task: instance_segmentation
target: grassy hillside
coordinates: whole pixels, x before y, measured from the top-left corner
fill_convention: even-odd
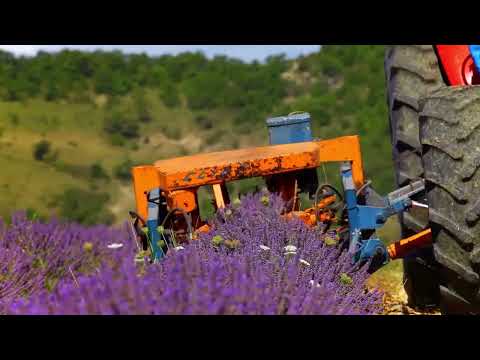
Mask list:
[[[281,56],[271,58],[264,64],[249,64],[223,57],[208,60],[200,54],[186,54],[153,58],[142,55],[127,56],[119,53],[86,53],[67,51],[55,55],[41,54],[34,58],[16,59],[6,53],[0,53],[0,216],[6,217],[16,209],[27,209],[42,216],[54,214],[86,223],[123,221],[134,204],[128,170],[132,165],[147,164],[159,159],[195,153],[267,144],[268,137],[264,122],[268,116],[288,114],[293,111],[307,111],[312,114],[315,135],[324,138],[353,134],[361,134],[367,175],[381,192],[389,191],[393,186],[384,83],[382,46],[324,46],[320,52],[290,61]],[[338,176],[338,167],[327,168],[327,179],[333,183]],[[236,185],[235,191],[252,187],[258,182],[252,180]],[[202,208],[207,208],[207,194],[202,192]]]

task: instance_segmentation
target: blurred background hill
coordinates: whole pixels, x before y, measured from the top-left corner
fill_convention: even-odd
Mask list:
[[[384,46],[324,46],[316,53],[291,59],[281,55],[269,57],[265,62],[247,62],[223,56],[208,58],[201,53],[188,53],[151,57],[141,54],[126,54],[119,52],[85,52],[66,50],[56,53],[41,52],[32,57],[16,57],[7,52],[0,52],[0,215],[7,218],[16,209],[28,209],[30,214],[46,217],[53,214],[86,224],[123,222],[135,205],[130,178],[130,167],[170,157],[242,147],[267,145],[268,134],[264,124],[267,117],[287,114],[294,111],[306,111],[312,114],[314,134],[322,139],[345,135],[360,134],[367,177],[373,179],[375,186],[382,194],[394,188],[383,66]],[[329,166],[319,174],[333,183],[338,176],[338,167]],[[255,179],[231,186],[234,193],[249,190],[257,184]],[[208,193],[201,193],[202,207],[208,212]]]

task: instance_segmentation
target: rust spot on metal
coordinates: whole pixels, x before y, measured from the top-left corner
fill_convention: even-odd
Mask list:
[[[201,180],[205,178],[206,174],[204,169],[203,168],[198,176],[199,177],[197,178]]]
[[[183,181],[186,182],[191,182],[192,180],[192,176],[196,173],[194,172],[190,172],[184,177]]]
[[[232,173],[232,166],[227,166],[226,168],[225,166],[220,174],[220,178],[222,179],[226,179],[230,177]]]
[[[249,174],[250,164],[247,162],[241,162],[239,163],[238,163],[236,175],[239,179],[242,179],[249,176]]]
[[[217,171],[217,166],[213,166],[210,170],[209,177],[214,177],[216,175]]]
[[[274,171],[280,171],[282,168],[282,158],[280,157],[276,157],[274,160],[276,164],[276,169],[275,167]]]

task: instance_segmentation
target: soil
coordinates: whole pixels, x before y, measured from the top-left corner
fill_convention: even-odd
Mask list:
[[[416,309],[412,308],[407,305],[407,297],[405,291],[403,290],[396,294],[386,293],[384,297],[384,302],[385,310],[383,315],[441,315],[439,309],[428,310]]]
[[[368,288],[375,288],[384,292],[384,311],[382,315],[440,315],[439,309],[429,310],[416,309],[407,305],[408,299],[403,286],[403,265],[401,260],[395,260],[384,267],[371,276],[367,284]]]

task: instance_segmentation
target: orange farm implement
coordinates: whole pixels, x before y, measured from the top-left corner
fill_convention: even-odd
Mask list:
[[[312,139],[309,114],[301,113],[267,120],[271,146],[210,153],[158,161],[151,165],[133,167],[132,172],[137,211],[130,213],[138,239],[144,250],[150,250],[152,263],[161,260],[174,242],[182,243],[194,240],[199,232],[208,231],[210,226],[201,217],[198,200],[199,187],[209,186],[213,188],[215,209],[225,208],[230,202],[226,183],[252,177],[264,177],[269,192],[279,194],[286,203],[284,216],[288,218],[297,217],[310,226],[319,226],[328,230],[333,223],[343,237],[354,262],[363,263],[370,261],[372,272],[391,260],[403,257],[412,250],[429,244],[431,237],[429,228],[386,248],[374,232],[383,226],[389,217],[407,210],[414,206],[426,206],[410,200],[410,196],[424,190],[423,180],[419,180],[384,197],[378,195],[365,180],[359,136],[348,136],[325,140]],[[339,191],[329,184],[318,184],[317,170],[323,163],[340,163],[343,191]],[[299,208],[299,195],[306,192],[314,202],[313,208],[303,210]]]

